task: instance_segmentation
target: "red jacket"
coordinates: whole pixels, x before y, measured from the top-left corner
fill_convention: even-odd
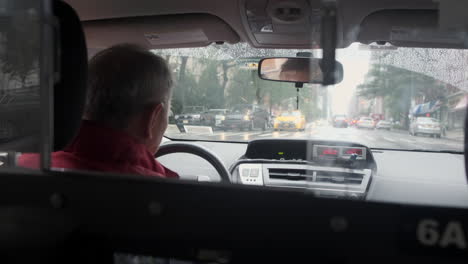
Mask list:
[[[178,178],[178,174],[162,166],[147,149],[144,145],[138,142],[131,136],[121,131],[99,125],[91,121],[83,121],[78,134],[69,146],[62,151],[52,152],[52,168],[61,168],[82,170],[146,175],[173,178]],[[18,159],[18,165],[23,167],[32,168],[39,168],[39,154],[29,154],[22,154]]]

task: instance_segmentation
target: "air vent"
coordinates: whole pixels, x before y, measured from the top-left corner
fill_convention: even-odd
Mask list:
[[[269,178],[273,180],[275,179],[279,180],[298,181],[308,181],[320,183],[348,184],[354,184],[361,185],[364,175],[359,173],[338,172],[334,171],[309,170],[299,169],[286,169],[272,168],[268,170],[269,172]]]
[[[363,177],[365,175],[356,173],[339,172],[321,171],[317,171],[316,178],[316,182],[330,183],[343,184],[356,184],[360,185],[362,183]]]
[[[313,175],[313,171],[304,170],[298,169],[269,169],[269,178],[272,179],[277,179],[295,181],[306,181],[309,177],[309,180],[312,180]]]
[[[264,186],[296,188],[302,188],[310,190],[322,197],[364,197],[367,192],[369,183],[373,173],[370,169],[356,170],[331,167],[313,166],[305,165],[273,164],[264,165],[268,173],[264,177]]]

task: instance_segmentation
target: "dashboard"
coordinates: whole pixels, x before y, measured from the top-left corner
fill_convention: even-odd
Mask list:
[[[300,145],[301,140],[293,142],[290,140],[272,139],[268,145],[263,141],[251,141],[250,144],[243,143],[207,141],[195,141],[189,143],[205,147],[217,155],[227,168],[231,170],[233,180],[240,184],[242,168],[259,168],[258,172],[263,174],[256,177],[256,169],[251,177],[249,172],[250,181],[245,181],[246,185],[263,186],[281,187],[284,183],[287,188],[294,188],[305,193],[309,192],[309,185],[313,179],[314,171],[321,172],[337,185],[340,179],[338,171],[350,172],[352,170],[359,172],[371,172],[365,193],[358,198],[368,201],[403,204],[459,207],[468,208],[468,185],[464,165],[464,156],[460,154],[429,152],[421,152],[402,150],[383,150],[366,148],[366,161],[357,161],[364,167],[355,169],[348,168],[346,163],[341,166],[342,160],[307,160],[307,151],[305,160],[299,158],[304,156],[304,151],[311,148],[303,144],[299,149],[290,147],[294,144]],[[180,174],[182,179],[193,180],[189,175],[201,175],[208,176],[213,183],[219,181],[219,176],[211,165],[197,156],[184,153],[174,153],[157,159],[164,165]],[[265,176],[270,168],[281,170],[276,172],[285,173],[284,169],[288,170],[288,180],[283,180],[278,173],[279,178],[271,180]],[[343,146],[356,147],[360,145],[344,142],[331,142]],[[325,145],[331,141],[312,141],[318,144]],[[335,178],[330,177],[327,171],[335,172]],[[300,174],[313,175],[305,179]],[[334,194],[322,192],[322,197]],[[266,148],[269,152],[259,151],[262,147]],[[167,138],[165,144],[172,144]],[[253,156],[263,154],[271,156]],[[260,149],[254,147],[259,143]],[[348,189],[352,186],[347,183]],[[320,190],[314,192],[320,194]],[[287,144],[281,145],[282,141]]]
[[[262,139],[260,140],[254,140],[249,142],[246,152],[240,159],[259,159],[277,161],[302,162],[307,162],[312,164],[328,166],[337,166],[347,168],[363,168],[376,169],[376,165],[371,151],[366,146],[359,144],[347,142],[333,141],[303,140],[297,139]]]

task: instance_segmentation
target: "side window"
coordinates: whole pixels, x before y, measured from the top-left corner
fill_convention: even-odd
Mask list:
[[[39,68],[40,48],[40,1],[28,0],[0,0],[0,7],[0,165],[0,169],[15,165],[15,159],[21,152],[37,152],[35,159],[39,161],[39,154],[41,123]],[[36,168],[38,163],[31,161]]]

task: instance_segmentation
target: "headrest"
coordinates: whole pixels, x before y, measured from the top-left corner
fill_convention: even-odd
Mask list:
[[[54,1],[54,14],[58,20],[59,24],[58,37],[58,54],[59,58],[58,62],[60,77],[59,82],[54,85],[54,150],[59,150],[66,146],[75,135],[79,128],[82,116],[85,101],[87,77],[87,51],[84,33],[82,27],[79,17],[73,9],[67,3],[60,1]]]

